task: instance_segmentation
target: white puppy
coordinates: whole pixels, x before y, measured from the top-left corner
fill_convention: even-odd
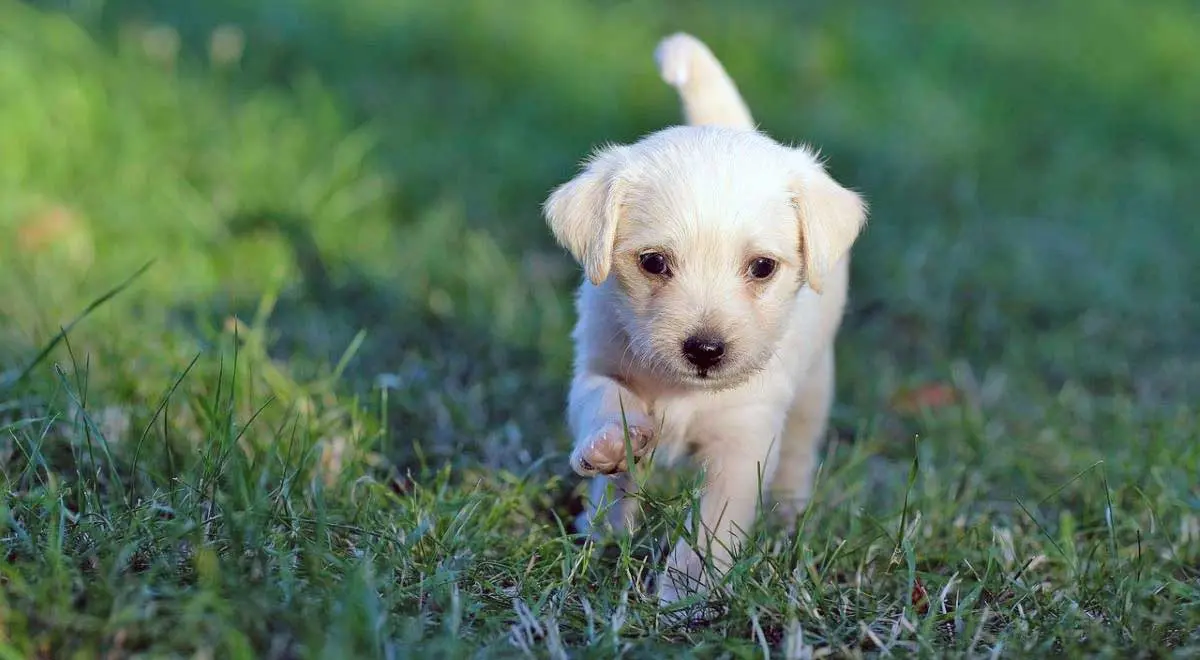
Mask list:
[[[582,264],[587,278],[579,290],[575,370],[567,412],[575,443],[570,463],[578,474],[597,477],[585,526],[629,526],[633,516],[627,500],[611,507],[607,521],[597,519],[597,503],[611,481],[627,492],[626,429],[635,460],[655,448],[668,459],[693,450],[705,467],[705,489],[700,503],[701,541],[697,549],[680,540],[670,556],[661,594],[667,602],[706,582],[705,557],[718,572],[726,568],[756,516],[760,484],[771,489],[778,509],[792,520],[809,498],[817,450],[825,431],[834,389],[833,343],[842,317],[848,282],[848,251],[866,220],[861,197],[834,182],[810,150],[784,146],[757,132],[736,87],[705,45],[689,35],[677,34],[663,41],[656,54],[663,78],[679,90],[689,126],[667,128],[632,145],[601,148],[576,178],[553,191],[543,208],[554,237]]]

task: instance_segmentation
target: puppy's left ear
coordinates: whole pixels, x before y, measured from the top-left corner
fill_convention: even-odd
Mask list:
[[[566,248],[583,267],[586,275],[593,284],[599,285],[607,278],[611,268],[616,231],[621,212],[623,181],[620,175],[625,164],[628,147],[606,147],[592,156],[578,176],[554,190],[543,205],[543,214],[557,241]]]
[[[807,284],[817,293],[821,293],[824,276],[849,250],[866,223],[867,203],[856,193],[838,184],[812,155],[804,150],[797,154],[803,161],[793,176],[791,191],[793,204],[799,217],[801,233],[801,248]]]

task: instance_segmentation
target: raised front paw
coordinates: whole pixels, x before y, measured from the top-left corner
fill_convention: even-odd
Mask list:
[[[627,427],[620,419],[605,424],[578,443],[572,453],[570,463],[575,472],[581,476],[608,475],[627,472],[629,468],[625,442],[627,428],[630,445],[635,462],[646,454],[652,446],[653,432],[647,419],[636,423],[630,420]]]

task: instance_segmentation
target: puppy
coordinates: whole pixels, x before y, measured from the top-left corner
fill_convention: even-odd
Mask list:
[[[669,461],[689,451],[703,464],[705,484],[699,507],[700,539],[696,548],[681,540],[674,548],[659,582],[661,600],[669,602],[707,584],[709,566],[719,574],[728,567],[756,517],[761,487],[770,489],[777,510],[791,522],[809,499],[818,447],[825,432],[834,389],[833,345],[847,296],[849,250],[866,221],[865,201],[830,178],[813,151],[779,144],[758,131],[733,82],[703,42],[683,33],[661,41],[656,56],[663,79],[679,91],[688,125],[668,128],[627,146],[607,146],[594,153],[577,177],[552,191],[543,208],[551,232],[582,266],[586,276],[578,292],[575,371],[569,395],[568,422],[575,441],[570,464],[579,475],[595,477],[590,507],[581,521],[585,529],[626,528],[634,521],[628,497],[603,508],[599,503],[611,483],[621,493],[634,487],[628,475],[626,437],[635,461],[654,449]]]

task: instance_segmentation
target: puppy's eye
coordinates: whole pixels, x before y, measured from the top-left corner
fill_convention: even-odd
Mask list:
[[[777,268],[777,261],[767,258],[758,258],[751,261],[748,271],[751,277],[762,280],[771,277],[775,272]]]
[[[646,252],[639,255],[639,263],[641,268],[647,273],[660,276],[669,274],[669,266],[665,255],[658,252]]]

